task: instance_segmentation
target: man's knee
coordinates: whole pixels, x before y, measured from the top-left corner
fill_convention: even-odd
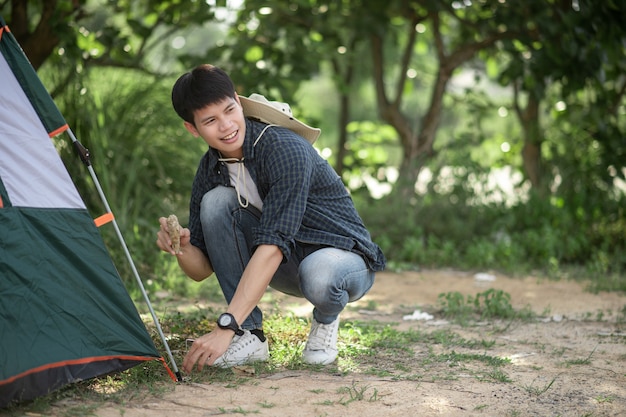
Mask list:
[[[343,273],[339,260],[332,251],[322,251],[320,250],[304,259],[300,265],[301,289],[306,298],[313,303],[328,300],[335,294],[339,292],[341,277]]]
[[[301,283],[302,291],[307,298],[319,299],[338,299],[347,295],[351,300],[358,299],[370,288],[373,281],[373,275],[359,255],[347,251],[331,248],[326,248],[315,252],[304,260],[300,265]]]

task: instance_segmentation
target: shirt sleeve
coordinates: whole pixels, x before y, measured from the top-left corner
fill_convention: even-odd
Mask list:
[[[292,137],[282,137],[277,143],[275,137],[264,143],[263,151],[259,153],[259,173],[263,178],[263,182],[268,185],[264,199],[263,208],[260,224],[255,231],[255,245],[268,244],[278,246],[283,253],[284,259],[288,258],[295,246],[295,237],[301,226],[306,209],[311,183],[311,178],[315,161],[313,152],[316,152],[312,146],[303,139]]]
[[[200,219],[200,211],[202,199],[204,195],[210,188],[207,180],[208,176],[208,160],[209,156],[207,152],[202,159],[197,170],[192,187],[189,208],[189,220],[188,227],[190,231],[190,243],[194,246],[198,248],[208,257],[208,253],[205,243],[204,236]]]

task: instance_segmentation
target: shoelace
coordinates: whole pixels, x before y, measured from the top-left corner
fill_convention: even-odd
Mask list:
[[[327,325],[319,323],[310,335],[308,341],[308,348],[311,350],[321,350],[325,349],[326,345],[330,343],[332,338],[332,323]]]

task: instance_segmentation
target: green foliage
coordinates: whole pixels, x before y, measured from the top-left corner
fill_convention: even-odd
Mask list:
[[[438,298],[438,302],[441,308],[442,314],[446,317],[464,317],[473,313],[473,308],[470,301],[466,302],[465,297],[461,293],[454,291],[456,292],[450,292],[443,294],[439,294]]]
[[[197,163],[207,145],[190,137],[171,108],[168,92],[171,88],[171,80],[152,80],[131,72],[101,70],[93,73],[74,89],[69,90],[57,102],[78,140],[90,151],[92,166],[141,275],[156,285],[164,278],[156,275],[157,271],[167,269],[155,244],[159,218],[175,212],[184,224],[187,214],[190,189]],[[89,174],[76,155],[66,136],[61,136],[57,144],[68,170],[94,218],[104,213],[105,208]],[[127,283],[133,280],[132,273],[111,224],[102,226],[100,230],[122,276]]]
[[[396,136],[392,128],[386,125],[375,123],[371,121],[364,121],[360,122],[351,122],[346,128],[349,138],[345,146],[347,151],[343,163],[344,170],[342,174],[346,182],[350,183],[352,179],[360,178],[361,180],[366,176],[375,178],[380,182],[390,183],[391,181],[384,176],[385,169],[389,167],[390,155],[395,153],[394,144]],[[358,181],[361,187],[365,187],[366,183]],[[350,187],[354,190],[359,185]]]
[[[264,329],[269,338],[269,342],[272,347],[272,362],[276,365],[290,368],[294,368],[301,365],[301,355],[303,347],[301,341],[306,340],[309,323],[305,320],[292,315],[285,315],[277,313],[267,320]]]
[[[498,319],[522,319],[527,320],[534,316],[532,312],[527,308],[520,310],[514,309],[510,301],[511,295],[501,290],[497,290],[492,288],[485,291],[474,296],[469,295],[465,298],[460,292],[451,292],[439,294],[438,299],[438,303],[444,316],[450,318],[452,318],[461,323],[467,323],[468,320],[476,318],[483,320]]]
[[[596,204],[592,208],[575,197],[557,197],[546,199],[530,193],[527,199],[512,203],[502,202],[489,197],[488,179],[475,167],[476,171],[469,169],[455,170],[452,177],[441,178],[435,177],[429,186],[429,192],[418,201],[392,194],[376,201],[357,192],[353,197],[374,238],[380,245],[390,261],[390,267],[454,267],[462,269],[497,269],[514,275],[536,270],[553,277],[565,276],[572,267],[582,268],[593,283],[593,289],[625,291],[626,281],[623,277],[626,270],[625,256],[626,214],[623,208],[625,197],[605,198],[595,197]]]
[[[164,74],[204,62],[215,62],[230,70],[242,94],[255,91],[304,105],[296,115],[318,114],[325,124],[343,109],[339,97],[349,98],[351,105],[346,121],[333,130],[336,136],[347,133],[343,175],[375,240],[382,246],[392,266],[448,266],[473,269],[494,268],[517,274],[535,270],[562,277],[569,267],[578,267],[595,280],[593,290],[626,290],[625,197],[616,180],[625,180],[625,149],[623,24],[624,6],[613,1],[591,7],[586,0],[569,5],[539,0],[501,4],[462,3],[452,7],[444,1],[391,2],[347,1],[244,2],[231,25],[216,27],[216,12],[224,13],[226,2],[109,2],[105,0],[33,2],[17,1],[5,6],[25,11],[26,19],[9,22],[16,34],[22,34],[27,52],[38,50],[25,42],[39,24],[53,28],[60,39],[43,49],[41,76],[51,88],[72,129],[92,153],[93,165],[148,288],[193,293],[174,262],[155,251],[154,238],[157,217],[173,211],[185,220],[190,182],[204,144],[190,141],[167,102],[172,79],[154,79],[144,74]],[[523,173],[524,126],[536,122],[541,129],[539,165],[551,186],[548,194],[526,195],[525,183],[513,184],[520,198],[501,202],[487,186],[490,168],[508,166]],[[372,199],[366,186],[370,179],[396,189],[391,173],[409,159],[408,165],[429,167],[434,179],[423,192]],[[94,218],[104,212],[93,185],[67,144],[57,144]],[[435,74],[441,71],[437,47],[452,59],[446,64],[456,68],[441,98],[433,93]],[[430,108],[442,105],[439,123],[428,128],[437,130],[437,142],[430,151],[414,140],[422,137]],[[110,225],[100,229],[125,280],[131,278],[122,252]],[[539,112],[533,120],[520,118],[520,105],[529,94],[540,100]],[[380,124],[387,111],[403,120],[396,126]],[[385,54],[375,57],[369,40],[379,37]],[[296,99],[305,80],[311,86],[303,100]],[[44,6],[56,10],[53,19],[42,19]],[[452,178],[439,178],[439,173],[454,166]],[[112,71],[109,67],[137,68],[142,75],[126,70]],[[325,130],[324,144],[339,142]],[[498,80],[504,88],[495,89],[486,79]],[[414,48],[403,49],[415,33]],[[460,83],[470,73],[475,84]],[[440,32],[442,46],[432,41]]]

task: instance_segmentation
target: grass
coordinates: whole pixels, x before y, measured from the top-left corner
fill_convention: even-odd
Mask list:
[[[501,292],[487,291],[467,298],[451,293],[441,294],[438,314],[456,321],[459,325],[411,328],[400,330],[398,323],[346,320],[341,323],[338,347],[339,357],[336,363],[327,367],[305,365],[300,358],[311,321],[294,315],[275,312],[266,315],[265,328],[271,347],[271,356],[269,362],[252,364],[250,372],[208,367],[187,377],[186,383],[217,384],[229,388],[258,383],[258,377],[288,370],[324,373],[335,376],[368,375],[393,381],[436,382],[455,381],[461,378],[470,378],[481,383],[507,384],[514,383],[510,375],[512,361],[498,352],[500,342],[488,336],[497,332],[498,320],[527,322],[531,316],[527,310],[516,310],[511,307],[509,295]],[[53,408],[59,417],[91,415],[103,404],[114,404],[122,407],[134,401],[160,397],[175,389],[160,362],[154,361],[133,368],[121,373],[74,384],[32,402],[5,410],[7,416],[22,416],[26,414],[45,414]],[[197,306],[184,312],[161,309],[161,325],[169,338],[168,342],[178,364],[182,363],[187,348],[186,339],[211,331],[220,312],[210,307]],[[377,388],[367,383],[355,381],[334,392],[342,397],[332,400],[321,398],[330,391],[323,388],[312,389],[308,392],[322,395],[318,404],[331,406],[340,405],[346,406],[355,401],[376,402],[382,398]],[[247,408],[237,407],[219,410],[231,414],[256,414],[262,409],[273,408],[276,404],[266,401]],[[531,396],[541,396],[553,387],[557,377],[544,384],[536,385],[537,377],[531,384],[520,387]],[[595,349],[586,357],[565,362],[568,366],[590,364]],[[470,330],[479,319],[482,323],[485,319],[493,321],[490,329],[482,325],[480,333]],[[552,354],[544,348],[544,353],[558,361],[566,350],[553,350]],[[155,331],[152,336],[158,349],[164,352]],[[533,373],[542,371],[541,367],[529,367]],[[609,402],[604,398],[598,397],[598,402]],[[488,406],[478,406],[477,410]]]
[[[347,395],[347,399],[340,400],[341,405],[346,405],[354,401],[364,401],[373,402],[378,400],[379,398],[378,390],[367,385],[361,385],[353,381],[351,386],[343,387],[338,390],[338,394],[339,393]]]
[[[531,384],[522,386],[525,391],[531,395],[538,397],[548,391],[553,385],[559,376],[555,377],[547,383],[539,386],[534,386],[537,379],[533,380]]]
[[[232,409],[228,409],[220,407],[219,406],[219,410],[221,414],[243,414],[241,415],[255,414],[259,412],[257,411],[253,411],[245,410],[240,406]]]
[[[592,356],[595,352],[597,348],[597,345],[589,354],[586,358],[580,358],[568,360],[566,361],[566,365],[590,365],[591,363],[591,358]]]
[[[477,293],[475,296],[469,295],[466,297],[458,292],[453,292],[443,293],[438,296],[438,303],[442,314],[446,317],[451,319],[456,323],[463,325],[478,319],[483,320],[499,319],[512,320],[522,320],[527,321],[535,318],[535,315],[528,306],[520,310],[514,309],[510,301],[511,295],[501,290],[489,289],[481,293]]]
[[[254,372],[249,376],[243,376],[233,370],[207,367],[201,372],[194,372],[187,381],[208,384],[219,384],[233,388],[255,382],[255,375],[269,374],[286,369],[345,375],[355,372],[388,377],[399,380],[421,381],[430,375],[437,380],[451,380],[459,372],[474,368],[471,372],[478,380],[509,382],[502,369],[509,363],[507,359],[485,354],[482,350],[494,345],[493,341],[466,339],[449,329],[439,329],[429,332],[411,330],[399,331],[394,324],[374,322],[344,321],[340,327],[339,360],[336,365],[324,367],[306,365],[299,359],[308,333],[309,321],[292,315],[273,314],[266,318],[266,332],[272,345],[270,362],[253,364]],[[63,410],[56,413],[61,416],[87,415],[105,403],[123,406],[138,399],[156,397],[172,391],[174,387],[169,380],[161,364],[154,361],[114,375],[76,383],[31,403],[9,409],[8,416],[22,416],[25,412],[44,413],[60,402],[64,403]],[[170,335],[169,344],[177,362],[181,364],[186,350],[186,338],[210,330],[218,313],[210,309],[198,309],[184,313],[176,312],[164,315],[160,322],[165,332]],[[336,404],[347,405],[355,401],[375,402],[381,398],[378,390],[370,385],[354,382],[338,391],[343,396]],[[416,350],[420,350],[425,346],[440,346],[441,352],[431,352],[419,361],[420,372],[416,371],[415,356]],[[233,414],[254,414],[255,410],[239,408],[221,410]],[[274,404],[268,402],[257,405],[262,408],[271,408]],[[154,334],[155,343],[159,346],[158,336]],[[323,388],[311,391],[322,394]],[[82,405],[67,405],[76,402]]]

